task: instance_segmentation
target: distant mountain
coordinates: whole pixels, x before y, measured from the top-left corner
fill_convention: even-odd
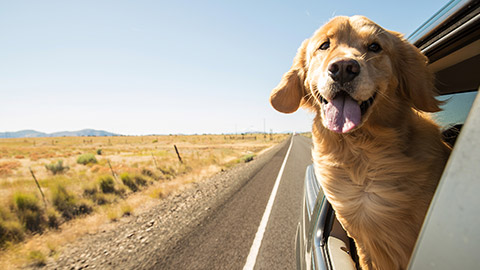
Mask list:
[[[0,132],[0,138],[14,138],[33,137],[48,137],[48,134],[41,132],[40,132],[33,130],[21,130],[23,131],[11,132]]]
[[[51,133],[46,133],[40,132],[33,130],[24,130],[13,132],[0,132],[0,138],[21,138],[44,137],[63,137],[86,136],[120,136],[117,134],[101,130],[87,129],[77,131],[66,131]]]

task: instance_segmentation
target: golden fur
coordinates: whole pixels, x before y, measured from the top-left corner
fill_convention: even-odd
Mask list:
[[[409,43],[398,33],[384,29],[362,16],[336,17],[318,30],[311,38],[304,41],[298,51],[292,67],[283,77],[280,83],[272,92],[270,99],[272,106],[281,112],[292,113],[302,106],[316,113],[313,125],[313,157],[317,176],[329,201],[336,212],[337,217],[349,235],[355,240],[362,269],[380,269],[385,270],[406,269],[425,215],[448,157],[450,150],[442,141],[438,126],[423,113],[439,111],[439,103],[435,98],[436,92],[433,86],[433,76],[427,68],[427,58],[415,47]],[[375,96],[374,102],[362,116],[360,124],[351,131],[344,133],[333,132],[324,125],[325,112],[322,108],[322,98],[330,101],[335,95],[334,81],[328,76],[328,64],[339,57],[354,59],[359,63],[361,70],[349,85],[348,94],[356,101],[361,102]],[[380,44],[381,51],[368,50],[371,43]],[[319,49],[327,40],[329,44],[329,49]]]

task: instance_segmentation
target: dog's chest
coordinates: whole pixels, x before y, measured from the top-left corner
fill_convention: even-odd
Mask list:
[[[376,205],[388,206],[402,203],[409,198],[408,193],[411,192],[411,187],[406,186],[404,179],[410,177],[408,173],[399,168],[398,163],[406,163],[397,157],[392,159],[392,155],[386,155],[367,153],[360,151],[350,152],[340,157],[318,151],[314,155],[316,173],[326,196],[336,211],[351,212],[359,212],[368,211]]]

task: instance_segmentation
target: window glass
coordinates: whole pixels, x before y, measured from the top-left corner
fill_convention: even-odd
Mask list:
[[[477,94],[477,90],[472,92],[468,92],[439,96],[438,99],[445,102],[445,104],[441,106],[442,111],[433,114],[433,117],[442,128],[447,128],[456,124],[463,124],[469,112],[475,98]]]

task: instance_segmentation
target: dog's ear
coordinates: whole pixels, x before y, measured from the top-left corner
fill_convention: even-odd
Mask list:
[[[305,95],[304,82],[306,70],[305,71],[306,55],[306,48],[308,44],[308,38],[302,44],[298,50],[293,62],[293,64],[290,70],[284,74],[280,82],[277,87],[272,90],[270,97],[270,104],[277,110],[284,113],[294,113],[301,105],[303,98]]]
[[[434,86],[434,76],[427,66],[428,62],[428,58],[422,54],[420,50],[406,40],[402,34],[393,31],[389,31],[397,38],[396,47],[395,45],[397,59],[396,60],[396,67],[398,74],[400,92],[406,99],[410,101],[415,109],[427,112],[436,112],[441,110],[439,105],[443,104],[435,98],[438,94]]]

